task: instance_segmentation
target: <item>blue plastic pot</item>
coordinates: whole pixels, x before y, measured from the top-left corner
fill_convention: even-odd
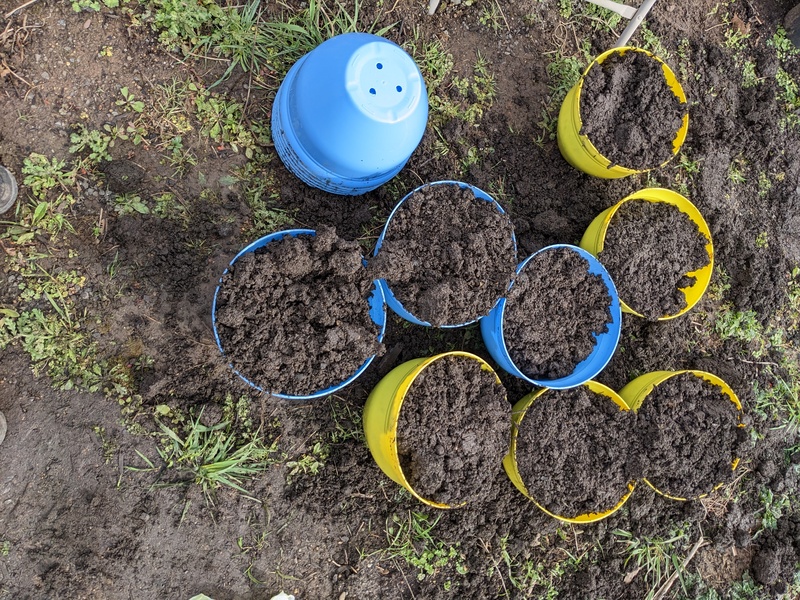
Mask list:
[[[610,311],[612,320],[608,325],[608,331],[599,335],[593,334],[596,340],[595,348],[588,357],[578,364],[570,375],[553,380],[533,379],[524,374],[515,364],[508,353],[503,333],[506,298],[502,299],[487,316],[481,319],[480,326],[483,340],[490,354],[500,367],[509,373],[537,386],[555,389],[565,389],[578,386],[590,380],[603,370],[615,352],[621,332],[621,308],[616,288],[609,274],[596,258],[579,247],[563,244],[558,244],[543,248],[525,259],[517,268],[518,275],[533,257],[542,252],[560,248],[567,248],[578,253],[589,262],[589,273],[601,276],[611,297]]]
[[[377,241],[373,256],[377,255],[394,215],[413,194],[428,186],[441,185],[456,185],[463,189],[470,189],[477,198],[493,203],[496,208],[502,215],[506,213],[499,203],[484,191],[467,183],[449,180],[444,180],[425,184],[414,189],[401,199],[391,212]],[[425,326],[432,326],[429,322],[421,320],[405,309],[401,302],[394,295],[385,279],[376,280],[382,289],[387,304],[397,315],[414,324]],[[458,324],[448,324],[440,327],[444,328],[457,328],[475,323],[478,318]],[[516,257],[516,239],[512,231],[512,237],[515,255]]]
[[[289,71],[278,91],[273,105],[271,127],[276,151],[288,169],[308,185],[336,194],[357,195],[373,190],[392,178],[400,171],[420,142],[427,123],[428,109],[427,91],[420,71],[413,59],[396,44],[379,36],[363,33],[348,33],[331,38],[300,59]]]
[[[306,395],[287,395],[266,390],[250,380],[229,363],[229,366],[236,375],[249,385],[260,391],[276,397],[293,400],[302,400],[318,398],[337,392],[351,383],[363,373],[374,359],[374,355],[366,360],[350,377],[340,383],[322,390]],[[382,289],[375,281],[374,288],[368,300],[370,309],[369,314],[373,322],[380,327],[378,342],[382,341],[385,333],[386,325],[386,311]],[[229,267],[235,263],[242,255],[256,250],[273,241],[277,241],[287,236],[296,237],[302,235],[316,236],[315,230],[307,229],[293,229],[272,233],[253,242],[240,251],[229,263]],[[226,268],[219,280],[214,294],[212,306],[212,323],[215,340],[218,347],[224,357],[225,353],[218,333],[216,319],[217,297],[222,284],[222,279],[228,272],[230,268]]]

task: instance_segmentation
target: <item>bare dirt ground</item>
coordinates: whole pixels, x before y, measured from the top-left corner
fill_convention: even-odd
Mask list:
[[[0,449],[0,599],[187,599],[202,592],[217,600],[269,598],[282,589],[302,600],[336,598],[500,598],[639,599],[652,597],[678,565],[680,576],[663,598],[799,598],[800,547],[800,370],[797,359],[800,307],[800,59],[776,32],[791,2],[774,0],[660,1],[632,41],[659,54],[676,71],[690,101],[689,135],[680,155],[665,168],[617,181],[601,181],[577,172],[561,158],[553,133],[560,98],[592,57],[612,46],[625,23],[576,0],[446,1],[432,17],[419,0],[363,3],[358,28],[392,26],[385,35],[404,46],[422,66],[431,97],[431,119],[422,143],[398,178],[362,197],[338,197],[308,188],[286,171],[270,146],[269,121],[272,98],[286,66],[276,56],[211,88],[229,64],[212,46],[204,53],[190,40],[164,46],[166,0],[132,3],[43,0],[29,4],[0,0],[0,160],[20,181],[20,201],[0,220],[0,408],[8,418],[8,434]],[[370,252],[389,211],[404,194],[425,181],[464,180],[493,194],[512,217],[521,259],[549,243],[577,243],[592,218],[634,190],[657,184],[688,195],[708,221],[714,241],[716,269],[708,293],[689,314],[671,321],[649,322],[626,315],[618,352],[597,380],[617,390],[640,373],[663,369],[701,368],[725,379],[740,397],[751,442],[731,480],[704,500],[670,501],[640,483],[622,510],[594,525],[569,525],[550,518],[519,494],[500,468],[482,500],[457,510],[437,511],[415,501],[379,471],[364,442],[360,417],[367,395],[382,375],[404,360],[460,348],[489,359],[476,326],[450,331],[414,327],[390,316],[383,355],[350,387],[323,400],[293,403],[259,394],[231,373],[215,346],[209,314],[216,281],[237,251],[264,233],[284,228],[329,225]],[[206,457],[174,445],[199,429],[200,422],[239,444],[254,441],[261,450],[260,474],[240,480],[246,494],[198,475]],[[262,3],[262,20],[277,22],[310,10],[307,3]],[[501,374],[512,404],[531,389]]]

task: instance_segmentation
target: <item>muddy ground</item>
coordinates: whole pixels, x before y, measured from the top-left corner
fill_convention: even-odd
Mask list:
[[[791,2],[775,0],[659,2],[633,42],[658,51],[678,74],[690,101],[690,124],[683,156],[658,172],[605,182],[578,173],[562,159],[548,125],[557,113],[561,58],[572,57],[581,64],[613,45],[624,24],[569,0],[445,2],[432,17],[419,0],[363,4],[361,24],[395,25],[385,35],[432,61],[436,50],[452,55],[452,72],[428,80],[432,97],[431,126],[399,178],[362,197],[337,197],[308,188],[283,168],[263,134],[236,146],[200,126],[196,99],[221,76],[228,63],[192,57],[159,44],[150,4],[74,11],[69,2],[0,0],[0,160],[22,183],[19,208],[2,216],[0,407],[8,419],[8,436],[0,448],[0,599],[185,599],[202,592],[218,600],[263,599],[283,589],[303,600],[335,598],[499,598],[642,599],[664,582],[637,564],[636,546],[659,548],[686,566],[667,598],[795,598],[798,593],[798,413],[792,366],[797,364],[800,243],[800,148],[796,112],[800,59],[769,44]],[[416,502],[375,467],[360,430],[360,410],[378,378],[402,361],[457,348],[489,359],[476,326],[450,331],[423,329],[389,318],[385,351],[354,384],[325,400],[293,403],[257,394],[232,374],[216,349],[209,317],[216,280],[237,251],[271,229],[329,225],[370,252],[391,207],[421,182],[462,179],[494,194],[512,217],[520,259],[550,243],[577,243],[594,216],[634,190],[654,184],[685,192],[707,218],[714,241],[716,270],[709,292],[687,316],[653,323],[625,315],[619,349],[598,380],[617,391],[633,377],[651,370],[693,368],[714,372],[729,383],[741,399],[752,442],[732,481],[706,499],[684,503],[667,500],[640,483],[622,510],[598,524],[569,525],[550,518],[519,494],[500,468],[482,500],[459,510],[435,511]],[[158,422],[182,434],[196,417],[206,424],[225,423],[237,434],[256,434],[272,452],[265,472],[243,482],[247,495],[223,486],[206,495],[185,468],[162,461],[166,439]],[[149,137],[134,145],[135,132],[106,150],[111,158],[81,165],[74,180],[53,183],[45,216],[21,170],[33,153],[67,162],[89,156],[91,147],[70,151],[70,133],[126,126],[138,118],[131,104],[118,104],[123,86],[141,102]],[[239,71],[211,91],[244,107],[234,121],[264,134],[274,92],[274,73],[267,67],[255,76]],[[165,84],[183,99],[165,126]],[[512,404],[531,389],[502,374]],[[264,19],[306,7],[291,1],[288,9],[265,3]],[[257,149],[263,160],[249,172],[247,150]],[[487,72],[495,78],[495,96],[487,94]],[[57,224],[61,213],[75,231]],[[786,426],[793,405],[796,426]]]

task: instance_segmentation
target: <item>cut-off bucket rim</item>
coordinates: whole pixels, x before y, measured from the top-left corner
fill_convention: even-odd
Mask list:
[[[373,256],[377,256],[379,250],[387,233],[392,220],[397,212],[412,195],[428,187],[440,185],[456,185],[462,189],[470,189],[476,198],[492,203],[501,214],[506,214],[506,212],[496,199],[476,186],[464,182],[452,180],[441,180],[420,185],[405,195],[395,206],[389,215],[374,248]],[[434,327],[431,323],[419,319],[406,309],[393,293],[387,281],[382,278],[377,281],[382,288],[386,303],[398,316],[414,324],[429,327]],[[437,327],[443,329],[458,328],[477,323],[482,317],[456,324],[446,324]],[[512,234],[511,234],[515,261],[517,257],[517,240],[512,226]],[[498,298],[493,307],[497,306],[502,298]]]
[[[673,319],[686,313],[698,303],[709,286],[713,272],[714,260],[713,240],[707,223],[697,207],[686,197],[672,190],[661,188],[645,188],[627,196],[608,209],[600,213],[589,225],[580,242],[580,247],[586,250],[596,257],[602,252],[608,227],[614,215],[625,203],[636,200],[642,200],[654,203],[660,202],[672,205],[688,216],[706,239],[706,250],[710,261],[704,266],[684,275],[695,278],[695,283],[687,288],[679,288],[686,298],[686,306],[674,314],[657,317],[658,322]],[[623,312],[644,318],[642,314],[633,309],[620,298]]]
[[[577,364],[570,374],[558,379],[534,379],[525,374],[514,362],[509,353],[505,340],[504,332],[507,297],[503,297],[487,316],[481,319],[480,326],[483,339],[490,353],[499,366],[509,373],[539,387],[554,389],[566,389],[579,386],[591,380],[605,368],[615,353],[621,333],[622,322],[621,307],[616,287],[610,275],[596,257],[582,248],[567,244],[556,244],[542,248],[529,256],[517,266],[516,275],[520,274],[531,260],[542,252],[565,248],[577,253],[589,263],[588,273],[601,276],[611,299],[611,321],[608,325],[608,331],[600,334],[593,334],[595,341],[595,347],[587,357]],[[514,281],[509,289],[513,288]]]
[[[627,491],[622,496],[616,505],[605,511],[585,513],[574,517],[568,517],[551,512],[531,496],[519,472],[516,458],[518,429],[532,403],[544,394],[552,390],[552,388],[545,388],[531,392],[515,404],[512,410],[512,417],[511,440],[508,454],[504,457],[503,466],[509,478],[517,489],[547,515],[564,522],[571,523],[590,523],[602,520],[620,509],[628,500],[636,486],[636,480],[627,482]],[[623,410],[632,410],[621,396],[606,386],[595,381],[591,380],[581,384],[596,394],[607,397]]]
[[[741,403],[736,394],[726,382],[714,374],[702,370],[686,369],[674,371],[656,371],[644,374],[634,379],[619,391],[619,395],[623,400],[635,413],[639,410],[655,387],[676,376],[686,373],[690,373],[718,387],[729,399],[737,409],[738,423],[737,427],[741,428],[746,427],[741,419],[743,410]],[[682,501],[697,500],[706,497],[714,491],[725,486],[724,482],[716,484],[710,491],[688,498],[677,496],[658,488],[646,478],[641,479],[658,494],[671,500]],[[740,462],[740,457],[734,457],[731,464],[731,470],[735,471]]]
[[[583,123],[580,111],[580,100],[583,84],[591,68],[602,63],[611,56],[617,54],[621,56],[630,51],[644,54],[660,63],[668,86],[683,105],[688,103],[685,92],[673,71],[660,57],[644,49],[631,46],[617,48],[613,48],[598,55],[586,68],[578,81],[568,93],[562,104],[559,114],[557,132],[559,147],[564,158],[574,167],[590,175],[603,178],[619,178],[663,167],[675,157],[683,144],[688,132],[688,108],[682,119],[682,123],[673,141],[672,155],[659,165],[644,169],[634,169],[613,163],[597,149],[588,137],[580,133]]]
[[[408,481],[400,464],[397,446],[397,428],[400,411],[409,391],[420,374],[433,363],[447,357],[462,357],[477,361],[483,369],[493,374],[497,383],[502,385],[500,378],[491,366],[482,358],[469,352],[459,351],[451,351],[432,356],[415,359],[401,363],[381,379],[370,394],[364,407],[363,424],[367,445],[374,460],[384,474],[407,490],[414,498],[431,507],[442,509],[460,508],[468,503],[466,501],[457,505],[441,503],[421,496]]]
[[[242,256],[265,246],[271,242],[280,240],[287,236],[296,237],[303,235],[316,237],[316,230],[310,229],[291,229],[272,233],[262,237],[248,245],[237,253],[229,263],[220,277],[214,293],[212,305],[212,326],[216,344],[221,354],[226,356],[217,328],[216,317],[217,299],[224,277],[229,271],[230,267]],[[289,400],[308,400],[323,397],[339,391],[357,379],[368,367],[377,355],[372,355],[349,377],[344,381],[319,391],[308,394],[292,395],[269,391],[256,384],[234,367],[232,363],[228,363],[229,368],[243,381],[260,392],[276,397]],[[386,328],[386,312],[383,293],[377,281],[373,281],[373,289],[368,300],[370,308],[369,314],[374,323],[380,327],[378,341],[382,342]]]

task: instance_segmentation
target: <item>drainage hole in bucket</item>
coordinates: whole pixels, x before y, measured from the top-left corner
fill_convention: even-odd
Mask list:
[[[400,85],[396,86],[397,93],[398,92],[402,92],[402,86],[398,86]]]
[[[382,63],[377,63],[376,67],[378,68],[376,69],[380,69],[379,70],[383,68],[383,67]]]
[[[376,95],[376,91],[375,88],[370,88],[369,93],[373,95]]]

